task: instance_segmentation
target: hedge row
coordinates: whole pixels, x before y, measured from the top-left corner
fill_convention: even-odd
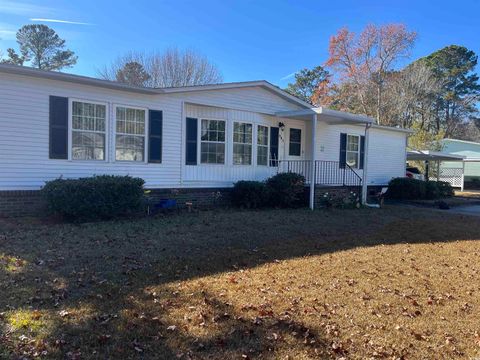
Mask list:
[[[454,192],[452,187],[448,182],[438,181],[425,181],[409,178],[394,178],[389,183],[387,195],[390,199],[405,200],[430,200],[444,198],[453,196]]]
[[[121,216],[131,214],[140,210],[144,201],[143,179],[126,176],[117,176],[103,175],[84,178],[74,179],[57,179],[52,181],[48,181],[42,189],[42,193],[45,198],[50,211],[63,217],[68,220],[80,221],[102,219],[110,219]]]
[[[305,205],[305,178],[301,175],[294,173],[282,173],[271,177],[266,182],[252,181],[240,181],[235,184],[232,193],[232,202],[234,206],[251,209],[254,208],[273,207],[290,208],[300,207]]]

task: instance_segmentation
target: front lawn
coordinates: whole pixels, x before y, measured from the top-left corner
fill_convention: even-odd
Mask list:
[[[202,212],[194,214],[172,215],[151,219],[83,224],[44,224],[39,221],[23,222],[0,220],[0,358],[119,359],[242,359],[373,358],[404,359],[473,358],[480,355],[480,225],[477,218],[420,209],[389,207],[381,210],[308,211],[304,210]]]

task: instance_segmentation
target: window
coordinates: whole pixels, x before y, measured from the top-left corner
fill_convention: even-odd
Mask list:
[[[252,124],[234,122],[233,141],[233,164],[238,165],[251,165],[252,161]]]
[[[268,136],[268,127],[259,125],[258,127],[257,136],[257,165],[268,165],[268,145],[269,141]]]
[[[290,128],[289,147],[289,155],[292,156],[301,156],[301,129],[298,129]]]
[[[104,105],[84,102],[72,101],[72,159],[77,160],[105,160],[105,147],[106,115],[106,106]]]
[[[347,135],[346,154],[346,162],[350,167],[354,168],[358,168],[359,166],[360,141],[360,137],[357,135]]]
[[[210,164],[225,164],[225,121],[221,120],[209,120],[203,119],[201,123],[201,163]]]
[[[145,157],[145,124],[146,112],[145,110],[123,107],[116,107],[116,134],[115,155],[115,159],[119,161],[136,161],[143,162]]]

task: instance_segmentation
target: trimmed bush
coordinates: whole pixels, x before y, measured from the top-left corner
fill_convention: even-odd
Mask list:
[[[395,178],[390,181],[388,188],[387,196],[392,199],[405,200],[422,200],[427,199],[431,200],[454,196],[453,187],[447,182],[425,181],[409,178]]]
[[[437,199],[442,198],[451,197],[454,195],[454,191],[450,183],[441,181],[435,182],[437,181],[431,181],[427,182],[426,187],[427,191],[426,196],[427,199]]]
[[[58,179],[47,182],[41,191],[46,200],[48,207],[53,213],[58,214],[71,221],[81,221],[99,219],[110,219],[139,211],[144,203],[144,180],[127,176],[117,176],[104,175],[75,179]]]
[[[425,183],[426,192],[425,195],[425,199],[427,199],[431,200],[440,198],[440,191],[439,187],[436,182],[432,181],[429,181]]]
[[[290,173],[281,173],[271,177],[266,182],[269,198],[269,202],[271,206],[287,208],[290,207],[300,207],[305,205],[305,178],[301,175],[289,172]]]
[[[405,200],[409,200],[426,199],[426,183],[425,181],[409,178],[394,178],[389,182],[387,196],[392,199]]]
[[[231,196],[233,205],[239,207],[251,209],[266,207],[268,198],[267,193],[267,189],[265,183],[257,181],[239,181],[234,184]]]

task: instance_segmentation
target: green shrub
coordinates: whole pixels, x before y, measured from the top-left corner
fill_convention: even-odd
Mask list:
[[[389,182],[387,196],[392,199],[405,200],[412,200],[425,199],[427,190],[425,181],[409,178],[394,178]]]
[[[300,207],[305,205],[306,198],[305,195],[305,178],[301,175],[289,172],[290,173],[281,173],[271,177],[266,182],[269,198],[269,203],[271,206],[287,208],[290,207]]]
[[[109,219],[124,215],[130,214],[141,209],[144,199],[143,191],[144,180],[127,176],[117,176],[104,175],[75,179],[57,179],[46,183],[42,190],[42,193],[46,200],[48,207],[53,213],[61,215],[68,220],[79,221],[98,219]]]
[[[450,197],[454,196],[454,191],[450,183],[442,181],[441,181],[436,182],[436,183],[438,187],[439,193],[440,198]]]
[[[431,181],[425,182],[425,181],[408,178],[395,178],[390,181],[387,194],[389,198],[401,200],[420,200],[427,199],[432,200],[454,196],[454,190],[448,182],[437,181]]]
[[[426,191],[425,198],[431,200],[440,198],[440,190],[438,185],[437,182],[433,181],[429,181],[425,183]]]
[[[266,186],[264,182],[254,181],[239,181],[234,184],[231,196],[232,196],[232,202],[234,206],[252,209],[257,208],[266,207],[268,198]]]

